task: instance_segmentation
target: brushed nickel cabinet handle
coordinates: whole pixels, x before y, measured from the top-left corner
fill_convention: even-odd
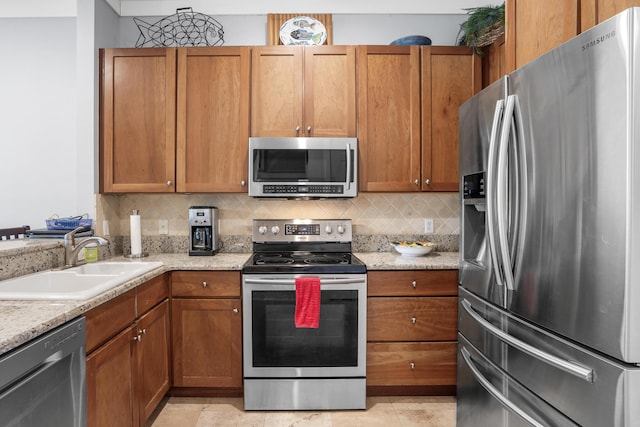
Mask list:
[[[411,282],[413,283],[411,283],[413,288],[417,288],[417,283],[414,279],[414,281]]]
[[[417,179],[415,179],[414,183],[415,185],[419,185],[419,180]]]
[[[244,180],[241,181],[241,186],[244,187],[246,186],[246,181]]]
[[[308,126],[306,130],[307,130],[307,134],[310,135],[311,135],[311,133],[312,127],[310,126]]]
[[[412,360],[410,363],[410,366],[411,370],[415,370],[415,364]]]
[[[207,283],[208,282],[204,281],[202,283],[203,288],[206,288],[207,287]]]
[[[232,312],[235,314],[238,314],[239,313],[239,309],[237,308],[233,308]]]
[[[168,180],[166,184],[169,188],[172,184],[172,181],[170,180]]]
[[[426,185],[430,185],[430,179],[426,179],[425,182]]]
[[[296,131],[296,135],[299,135],[299,133],[301,129],[302,128],[298,125],[295,130]]]
[[[137,341],[140,342],[142,338],[141,335],[138,335],[134,337],[133,340],[133,341]]]
[[[418,319],[414,316],[415,317],[411,317],[411,322],[412,324],[416,324],[417,320]]]

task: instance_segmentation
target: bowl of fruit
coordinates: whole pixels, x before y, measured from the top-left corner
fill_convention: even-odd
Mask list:
[[[410,256],[414,257],[423,256],[429,253],[435,249],[435,243],[430,242],[420,241],[402,240],[404,241],[395,241],[391,242],[392,245],[397,252],[404,256]]]

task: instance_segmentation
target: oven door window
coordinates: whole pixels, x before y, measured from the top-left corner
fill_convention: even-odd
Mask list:
[[[323,290],[321,294],[320,319],[319,328],[296,328],[294,320],[295,310],[295,291],[252,291],[252,317],[253,367],[334,367],[357,366],[358,348],[358,292],[354,290]]]
[[[330,149],[254,149],[253,181],[263,182],[345,182],[347,169],[346,162],[346,150]],[[354,153],[351,149],[351,164],[353,165]],[[352,166],[350,181],[353,182],[353,168]]]

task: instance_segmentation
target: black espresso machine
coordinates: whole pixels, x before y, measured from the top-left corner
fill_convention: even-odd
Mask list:
[[[189,256],[207,256],[214,255],[218,249],[218,211],[216,207],[210,206],[191,206],[189,210]]]

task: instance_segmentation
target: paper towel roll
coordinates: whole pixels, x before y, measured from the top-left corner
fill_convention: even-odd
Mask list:
[[[141,241],[141,228],[140,215],[137,214],[137,211],[134,210],[130,217],[130,224],[131,246],[131,255],[136,256],[140,256],[142,252]]]

